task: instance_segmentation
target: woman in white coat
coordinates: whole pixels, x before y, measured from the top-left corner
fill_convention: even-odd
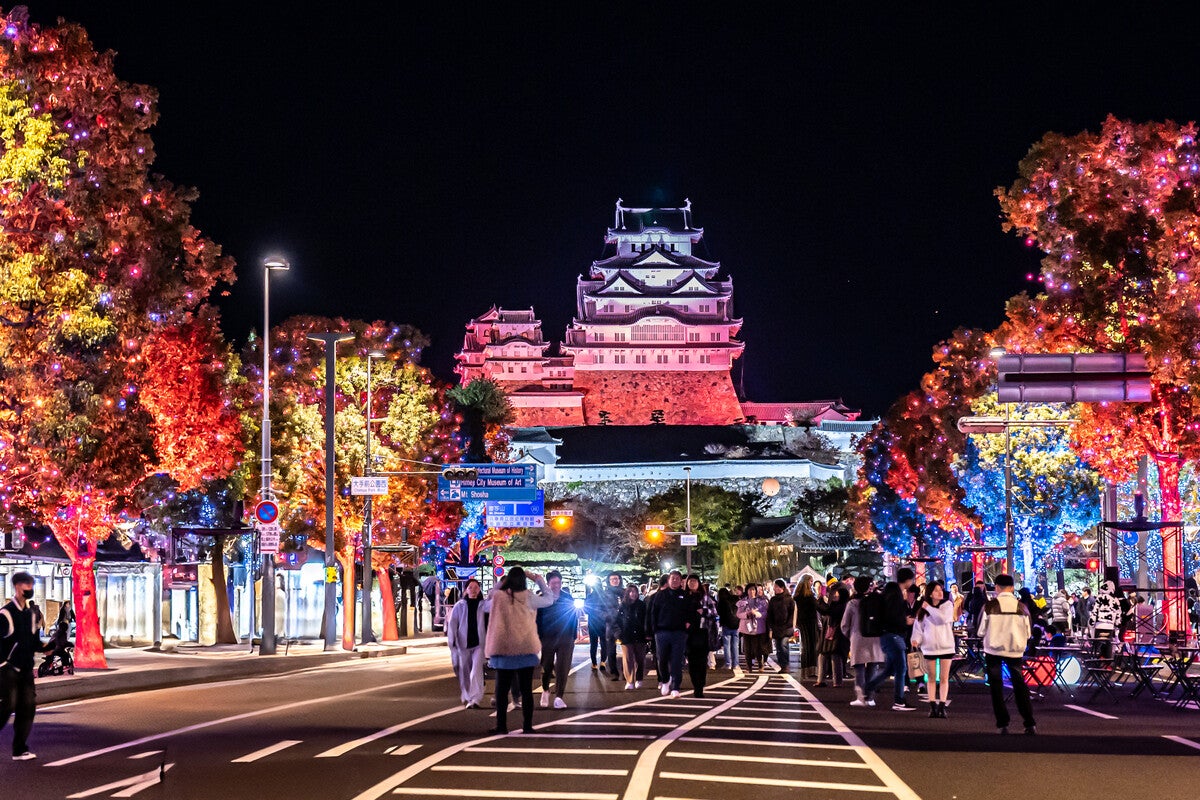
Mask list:
[[[847,604],[841,623],[841,630],[850,642],[850,661],[855,671],[855,688],[856,698],[849,704],[856,707],[876,705],[874,699],[867,696],[865,688],[884,667],[885,659],[880,642],[880,636],[863,636],[860,609],[862,598],[869,592],[872,580],[864,574],[854,578],[854,596]]]
[[[447,641],[451,656],[451,661],[459,680],[461,691],[461,700],[467,708],[479,708],[484,692],[484,654],[486,601],[482,596],[481,584],[473,578],[467,582],[463,596],[452,608],[446,622]]]
[[[912,646],[919,648],[926,662],[927,696],[931,706],[930,718],[946,718],[951,663],[957,649],[953,629],[954,620],[953,601],[948,599],[940,581],[932,581],[925,585],[924,601],[917,613],[912,636]]]

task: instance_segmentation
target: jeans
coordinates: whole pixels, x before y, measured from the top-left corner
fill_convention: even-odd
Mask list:
[[[728,669],[732,669],[738,666],[739,658],[739,633],[737,628],[725,628],[721,630],[724,644],[724,666]]]
[[[854,664],[855,675],[854,679],[856,687],[862,690],[865,698],[868,691],[867,687],[878,679],[886,678],[886,674],[883,663],[873,662],[869,664]]]
[[[903,637],[898,634],[885,632],[880,638],[880,645],[885,657],[885,663],[884,670],[874,679],[868,682],[865,690],[869,694],[873,692],[890,676],[894,678],[894,704],[904,704],[907,679],[907,663],[906,656],[907,648]]]
[[[776,655],[776,660],[781,672],[786,672],[789,668],[789,652],[788,643],[791,636],[772,636],[775,647]]]
[[[542,688],[544,692],[549,690],[551,674],[553,674],[555,685],[555,693],[558,698],[562,698],[564,693],[567,680],[571,667],[575,643],[573,639],[564,639],[557,642],[553,641],[543,642],[541,665],[542,671]]]
[[[36,709],[36,694],[32,669],[22,672],[10,667],[0,667],[0,730],[7,724],[10,715],[14,716],[12,752],[13,756],[23,754],[28,748],[27,740],[31,731]]]
[[[1035,726],[1029,690],[1025,680],[1022,666],[1023,658],[1007,658],[985,653],[985,667],[997,728],[1006,728],[1011,718],[1004,699],[1004,691],[1002,673],[1002,666],[1007,666],[1017,708],[1027,729]]]
[[[669,673],[670,691],[679,691],[682,684],[683,665],[687,639],[687,631],[668,631],[664,630],[655,632],[656,645],[660,665],[668,667]],[[661,684],[664,677],[660,672],[659,680]]]

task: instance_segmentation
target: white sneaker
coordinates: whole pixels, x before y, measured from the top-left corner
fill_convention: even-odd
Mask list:
[[[634,686],[635,689],[639,689],[642,688],[642,681],[635,681]]]
[[[864,699],[856,699],[851,701],[850,701],[849,705],[853,707],[868,707],[868,701]]]
[[[877,704],[873,698],[869,698],[866,702],[869,707],[873,707]]]
[[[36,759],[36,755],[27,750],[19,754],[12,756],[12,761],[19,761],[32,760]]]
[[[549,708],[551,699],[551,694],[547,691],[543,691],[541,696],[540,703],[540,708]]]
[[[554,700],[553,707],[560,710],[562,709],[566,709],[567,705],[563,699],[556,697]]]
[[[660,684],[660,691],[661,695],[666,696],[670,691],[670,687],[668,683]]]
[[[625,690],[632,690],[634,687],[633,683],[628,683],[628,681],[625,685]]]
[[[678,698],[679,698],[681,693],[677,690],[673,690],[670,694],[673,699]]]

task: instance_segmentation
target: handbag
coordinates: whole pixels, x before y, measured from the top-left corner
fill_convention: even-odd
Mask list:
[[[916,680],[924,677],[926,673],[924,661],[922,654],[915,650],[907,654],[908,678]]]

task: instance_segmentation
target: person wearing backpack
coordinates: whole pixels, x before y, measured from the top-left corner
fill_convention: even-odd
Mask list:
[[[882,611],[877,592],[871,591],[871,579],[864,574],[854,578],[854,596],[847,604],[841,620],[841,630],[850,642],[850,662],[855,670],[855,699],[849,705],[859,707],[875,705],[874,699],[867,694],[866,687],[883,668],[884,657],[878,632]]]
[[[906,597],[908,589],[914,582],[915,574],[911,568],[903,567],[896,572],[897,580],[886,583],[880,599],[882,603],[880,645],[885,658],[885,670],[866,684],[865,691],[869,698],[890,675],[894,681],[894,694],[893,711],[914,711],[913,707],[907,705],[905,698],[908,671],[907,656],[909,630],[914,621]]]

